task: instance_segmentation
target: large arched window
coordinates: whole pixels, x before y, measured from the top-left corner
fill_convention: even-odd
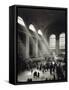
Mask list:
[[[65,49],[65,33],[61,33],[59,37],[59,49]]]
[[[50,49],[56,49],[56,37],[53,33],[51,36],[50,34],[50,41],[49,39],[50,43]]]

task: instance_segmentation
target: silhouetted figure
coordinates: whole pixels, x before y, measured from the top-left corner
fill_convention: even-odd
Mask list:
[[[33,75],[34,75],[34,78],[37,77],[37,72],[35,71]]]
[[[32,82],[32,79],[30,78],[29,77],[27,81],[29,82]]]
[[[40,71],[42,68],[42,64],[40,64]]]
[[[50,74],[52,74],[52,72],[53,66],[51,61],[50,68]]]
[[[38,79],[40,75],[40,74],[38,71]]]
[[[58,79],[64,79],[64,77],[61,64],[57,65],[57,69],[56,72],[57,70],[57,75]]]

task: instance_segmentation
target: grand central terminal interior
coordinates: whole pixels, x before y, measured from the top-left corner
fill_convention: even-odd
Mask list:
[[[65,80],[66,78],[66,62],[67,62],[65,57],[66,53],[66,18],[65,16],[66,14],[64,10],[59,10],[37,9],[33,8],[35,9],[29,8],[31,9],[25,8],[18,8],[17,25],[17,57],[18,55],[17,62],[17,80],[20,82],[25,82],[40,81],[57,80]]]

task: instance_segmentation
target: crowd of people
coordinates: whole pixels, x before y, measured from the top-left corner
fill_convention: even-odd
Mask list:
[[[50,72],[50,75],[53,75],[53,80],[64,80],[65,78],[65,65],[66,64],[62,65],[62,62],[49,61],[45,61],[44,64],[42,62],[44,61],[39,62],[35,61],[37,62],[30,62],[27,68],[27,69],[31,70],[31,74],[32,73],[34,68],[36,68],[38,70],[42,71],[44,73],[48,71]],[[33,74],[33,78],[37,78],[35,77],[40,78],[40,72],[35,71]]]

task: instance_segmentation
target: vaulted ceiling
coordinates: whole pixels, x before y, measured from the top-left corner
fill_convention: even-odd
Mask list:
[[[59,9],[61,10],[56,9],[58,10],[54,9],[47,9],[49,8],[45,9],[42,9],[38,8],[40,9],[36,8],[38,9],[34,8],[33,9],[31,8],[18,8],[18,16],[22,17],[25,22],[28,28],[30,24],[33,24],[35,26],[36,30],[41,29],[43,33],[44,32],[51,31],[53,32],[56,31],[54,32],[58,31],[56,32],[65,31],[66,25],[66,13],[64,9],[63,10]]]

